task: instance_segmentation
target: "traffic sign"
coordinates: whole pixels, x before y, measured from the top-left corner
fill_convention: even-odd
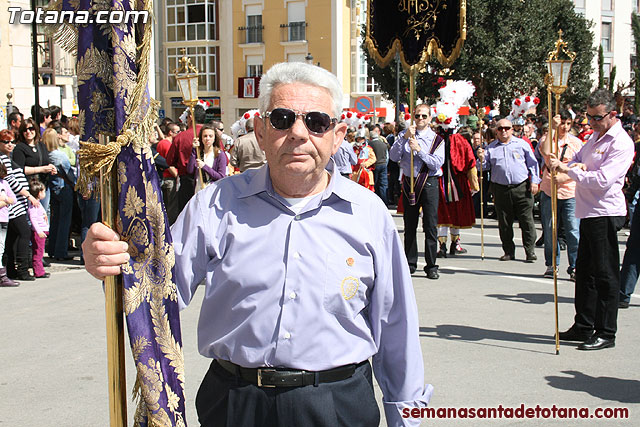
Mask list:
[[[368,113],[372,112],[373,106],[373,101],[370,97],[366,96],[361,96],[356,99],[355,103],[355,107],[359,112],[364,113]]]
[[[158,114],[159,119],[164,119],[166,117],[166,113],[164,109],[159,109]]]

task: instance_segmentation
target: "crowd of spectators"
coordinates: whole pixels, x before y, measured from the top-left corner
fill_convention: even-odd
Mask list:
[[[3,131],[0,143],[0,159],[6,171],[0,171],[0,223],[3,228],[0,238],[5,244],[0,280],[0,284],[49,276],[40,265],[48,266],[50,260],[70,261],[69,249],[77,250],[70,239],[71,232],[78,233],[77,247],[82,242],[90,225],[100,219],[100,203],[94,191],[79,195],[74,189],[79,171],[76,153],[79,148],[80,129],[78,118],[65,118],[58,107],[32,109],[32,117],[26,118],[17,110],[8,116],[9,128]],[[207,119],[203,107],[195,106],[196,131],[194,135],[191,117],[184,121],[190,125],[164,118],[151,136],[151,144],[169,221],[172,224],[188,201],[199,189],[228,175],[259,167],[266,161],[253,132],[253,118],[247,121],[241,135],[234,140],[225,134],[223,122]],[[402,209],[402,171],[398,163],[389,159],[389,150],[408,123],[372,123],[358,129],[349,127],[344,143],[334,157],[340,173],[375,192],[387,206]],[[549,195],[545,188],[549,173],[544,164],[545,153],[541,150],[550,126],[544,111],[539,114],[529,114],[511,121],[513,136],[526,141],[538,161],[543,191],[536,195],[532,214],[542,222],[544,234],[536,241],[536,246],[549,245]],[[480,117],[472,107],[469,116],[462,118],[462,126],[455,131],[467,140],[476,158],[479,149],[497,139],[498,122],[504,118],[494,109],[485,117]],[[562,124],[559,128],[560,138],[568,135],[579,144],[584,144],[593,133],[586,112],[567,106],[560,114]],[[569,273],[573,280],[576,244],[574,240],[575,225],[568,216],[560,214],[559,219],[559,248],[564,251],[569,245]],[[637,155],[628,175],[625,191],[629,210],[627,226],[631,228],[640,192]],[[640,147],[640,123],[631,105],[626,105],[618,118],[635,143],[637,152]],[[484,217],[496,218],[492,192],[489,187],[491,172],[479,168]],[[623,279],[624,290],[621,305],[628,305],[632,279]],[[631,257],[625,257],[624,275],[638,274],[636,267],[631,267]],[[480,217],[480,192],[474,192],[473,201],[476,217]],[[545,251],[545,277],[552,277],[548,257]],[[455,253],[467,253],[459,245]]]

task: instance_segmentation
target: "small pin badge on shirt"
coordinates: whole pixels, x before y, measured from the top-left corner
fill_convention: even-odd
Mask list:
[[[348,257],[346,261],[347,265],[351,267],[352,266],[353,266],[355,262],[353,258],[352,257]]]

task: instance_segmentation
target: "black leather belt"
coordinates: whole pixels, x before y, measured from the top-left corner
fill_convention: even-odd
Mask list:
[[[506,184],[500,184],[493,182],[491,183],[497,185],[504,188],[511,189],[515,188],[527,183],[527,180],[517,184],[510,184],[504,185]]]
[[[296,387],[340,381],[351,377],[355,372],[356,368],[367,361],[361,362],[359,365],[353,364],[322,371],[308,371],[285,368],[245,368],[225,360],[217,359],[216,363],[228,372],[260,387]]]

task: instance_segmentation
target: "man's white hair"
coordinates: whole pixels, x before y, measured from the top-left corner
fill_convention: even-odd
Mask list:
[[[274,88],[281,84],[301,83],[326,89],[332,97],[333,103],[333,116],[338,117],[342,110],[342,87],[335,75],[320,67],[302,62],[284,62],[273,65],[262,77],[260,81],[259,109],[261,114],[264,114],[268,109],[270,105],[272,92]]]

